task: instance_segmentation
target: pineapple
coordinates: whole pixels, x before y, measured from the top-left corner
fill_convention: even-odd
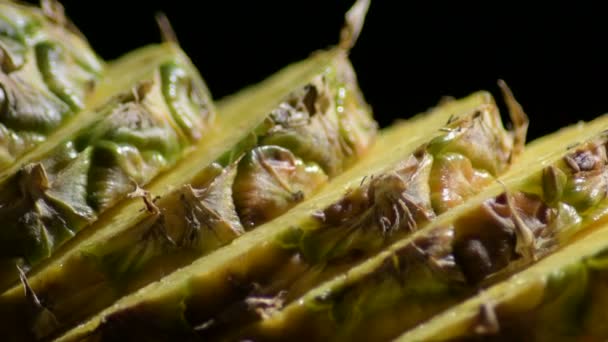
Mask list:
[[[67,136],[54,148],[50,148],[48,142],[43,147],[50,150],[34,149],[30,154],[38,154],[0,185],[0,219],[6,223],[0,231],[1,264],[6,265],[0,272],[0,284],[6,284],[17,277],[16,265],[25,271],[52,255],[64,242],[74,237],[77,232],[97,220],[99,216],[140,186],[148,183],[160,173],[174,165],[181,158],[190,152],[211,124],[214,110],[205,86],[185,55],[172,42],[135,52],[108,66],[108,71],[99,86],[100,92],[108,88],[114,90],[112,96],[94,100],[102,103],[80,116],[91,122]]]
[[[605,310],[608,286],[607,176],[608,116],[570,127],[523,148],[529,120],[504,83],[500,83],[514,128],[505,131],[492,96],[485,91],[442,103],[428,112],[386,129],[377,137],[377,126],[360,91],[348,54],[361,30],[370,1],[358,0],[347,14],[339,45],[284,69],[268,79],[219,102],[217,114],[203,80],[179,46],[166,20],[159,21],[165,43],[141,48],[111,63],[101,61],[54,0],[42,0],[41,9],[0,0],[0,218],[5,223],[0,232],[0,295],[0,328],[4,340],[104,341],[109,340],[388,340],[404,332],[399,341],[535,340],[599,341],[608,339]]]
[[[608,124],[608,115],[588,124],[581,124],[544,138],[530,145],[510,172],[493,185],[458,208],[440,217],[428,227],[384,250],[374,257],[300,297],[289,300],[292,304],[240,332],[237,337],[258,340],[281,339],[298,336],[313,340],[388,340],[408,328],[413,327],[437,313],[474,295],[482,288],[522,269],[574,240],[579,235],[594,228],[593,223],[606,218],[607,197],[603,183],[607,161],[605,151],[608,137],[604,131]],[[226,329],[222,333],[235,338],[235,329]],[[292,287],[282,288],[290,292],[282,297],[290,298]]]
[[[2,0],[0,7],[0,173],[19,161],[21,157],[38,145],[58,138],[56,131],[73,120],[85,107],[104,71],[104,64],[94,53],[76,29],[65,17],[62,6],[52,0],[43,0],[41,9]]]
[[[105,339],[114,336],[133,339],[151,338],[168,339],[209,338],[219,329],[226,329],[250,319],[242,308],[250,303],[254,311],[264,315],[279,308],[282,300],[280,292],[276,297],[251,296],[257,290],[272,291],[300,276],[308,276],[305,271],[335,261],[338,268],[350,258],[356,258],[358,248],[366,241],[371,242],[370,254],[383,247],[382,243],[416,228],[414,223],[422,225],[434,217],[428,183],[433,173],[438,177],[444,169],[432,173],[432,156],[464,153],[464,145],[480,142],[479,148],[461,158],[471,158],[469,163],[455,164],[468,174],[482,173],[485,178],[471,185],[479,190],[494,174],[503,173],[521,148],[526,121],[521,111],[513,110],[513,116],[519,124],[516,134],[503,129],[495,106],[489,93],[480,92],[460,101],[455,101],[439,107],[431,113],[400,124],[382,134],[366,158],[332,182],[315,196],[276,219],[237,239],[229,246],[202,258],[129,296],[124,297],[115,304],[65,336],[63,340],[77,340],[85,336]],[[406,193],[421,196],[418,202],[408,202],[410,213],[419,215],[410,222],[404,209],[398,212],[403,224],[388,224],[378,216],[370,215],[369,226],[361,229],[375,231],[379,238],[364,234],[340,239],[348,234],[348,228],[337,229],[329,214],[340,204],[345,208],[344,217],[361,218],[368,211],[376,214],[380,208],[365,200],[358,203],[352,199],[364,197],[360,193],[371,193],[377,190],[379,201],[392,199],[392,185]],[[447,187],[466,197],[475,191],[459,183],[460,187]],[[373,190],[367,190],[373,179],[387,179],[387,184],[381,183]],[[456,202],[438,205],[439,209],[454,206]],[[318,244],[324,234],[329,234],[326,242]],[[367,183],[365,175],[378,174]],[[273,281],[267,289],[265,281]],[[4,305],[4,299],[0,297],[0,306]],[[393,227],[395,231],[381,231]],[[132,260],[121,256],[118,260]],[[335,247],[328,253],[326,247]],[[381,190],[389,191],[385,197]],[[486,142],[495,144],[492,149]]]
[[[520,341],[605,341],[608,337],[606,306],[607,301],[608,271],[606,259],[608,243],[608,227],[604,221],[595,225],[594,229],[560,251],[539,262],[523,272],[517,274],[437,316],[425,324],[402,335],[397,341]]]
[[[10,325],[17,322],[2,324],[2,329],[14,330],[16,338],[42,338],[52,336],[112,303],[121,297],[222,246],[255,227],[278,216],[315,193],[332,179],[348,169],[365,154],[375,140],[377,127],[358,89],[354,73],[347,58],[347,49],[342,45],[331,50],[316,53],[313,57],[289,67],[255,87],[249,88],[220,103],[218,117],[213,127],[194,153],[145,188],[132,189],[132,198],[101,217],[61,252],[22,280],[22,284],[10,289],[0,299],[0,307],[20,312],[14,315],[23,329],[18,333]],[[28,287],[45,308],[52,308],[53,321],[38,320],[38,314],[30,315],[31,298],[24,294],[22,286]]]

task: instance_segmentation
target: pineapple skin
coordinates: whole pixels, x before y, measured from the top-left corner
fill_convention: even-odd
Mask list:
[[[608,237],[608,230],[605,222],[598,222],[595,229],[563,249],[525,270],[491,287],[471,299],[453,307],[424,324],[403,334],[397,341],[510,341],[515,340],[538,341],[604,341],[608,336],[605,323],[606,319],[605,302],[608,270],[606,261]]]
[[[117,63],[116,71],[108,70],[124,79],[122,88],[104,92],[111,94],[96,100],[100,104],[93,109],[88,109],[84,121],[89,123],[75,130],[71,137],[64,137],[56,147],[40,152],[38,156],[2,182],[0,189],[0,218],[8,223],[0,230],[0,242],[3,251],[0,260],[3,267],[0,273],[0,284],[5,287],[19,278],[16,266],[26,271],[53,255],[58,248],[71,239],[81,230],[96,221],[99,216],[130,196],[135,196],[138,190],[190,153],[213,124],[215,117],[215,110],[205,85],[196,71],[178,47],[169,43],[148,48],[131,58],[127,57]],[[129,69],[141,62],[140,69],[134,68],[131,76],[124,75],[126,62]],[[114,88],[112,78],[107,76],[105,88]]]
[[[153,336],[160,339],[181,338],[205,338],[209,332],[208,322],[221,320],[224,315],[223,308],[233,313],[230,308],[238,308],[248,302],[264,302],[273,308],[277,300],[271,297],[252,298],[250,291],[256,288],[253,284],[263,284],[263,280],[274,280],[274,275],[291,260],[293,251],[284,244],[286,235],[293,235],[290,226],[297,224],[312,233],[319,227],[318,217],[313,213],[320,208],[328,207],[344,196],[344,183],[359,185],[363,175],[370,171],[369,166],[373,164],[378,172],[392,172],[391,167],[406,165],[407,157],[414,158],[414,152],[421,143],[430,141],[427,133],[412,137],[410,142],[395,147],[408,129],[433,123],[436,130],[450,120],[448,127],[466,126],[474,116],[476,120],[494,120],[495,116],[476,115],[476,108],[457,103],[447,107],[461,110],[462,116],[461,120],[448,119],[453,112],[448,109],[443,110],[440,114],[421,117],[389,132],[377,142],[369,157],[342,176],[326,192],[322,191],[308,203],[295,208],[286,215],[234,241],[231,246],[219,250],[164,278],[162,282],[153,283],[134,294],[124,298],[89,322],[85,323],[63,336],[60,340],[76,340],[84,334],[92,338],[106,339],[116,335],[128,338],[141,338]],[[437,137],[437,149],[441,146],[447,151],[452,151],[444,136],[452,131],[442,132],[434,132],[432,136]],[[463,103],[490,103],[492,98],[485,94],[477,94]],[[372,152],[382,150],[391,145],[399,154],[382,157]],[[507,141],[514,138],[501,127],[499,131]],[[451,147],[456,149],[460,141],[454,138],[455,143]],[[264,241],[264,243],[255,243],[250,239]],[[468,135],[452,134],[452,136],[463,137]],[[476,161],[487,161],[487,158],[480,158]],[[317,204],[319,200],[326,204],[321,206]],[[145,327],[139,322],[148,322]],[[156,327],[153,332],[149,325]]]
[[[519,105],[510,96],[512,120],[516,123],[512,132],[503,128],[498,110],[492,98],[487,96],[483,101],[454,112],[438,135],[406,157],[377,174],[370,175],[360,186],[348,190],[342,199],[314,213],[318,226],[291,229],[276,240],[289,260],[262,276],[252,275],[248,282],[261,284],[244,298],[231,299],[231,305],[206,318],[220,322],[198,334],[210,338],[280,340],[286,338],[307,340],[344,339],[374,340],[381,337],[372,335],[391,319],[384,316],[371,324],[379,329],[367,328],[363,319],[394,302],[405,284],[396,280],[401,271],[409,276],[424,279],[425,269],[402,271],[399,265],[410,266],[417,260],[426,258],[415,251],[396,252],[381,265],[377,265],[369,280],[358,283],[353,279],[359,264],[390,247],[391,243],[401,240],[431,224],[440,214],[450,212],[492,183],[494,179],[508,171],[513,161],[520,158],[527,120]],[[448,237],[437,235],[418,243],[438,253]],[[428,287],[430,291],[441,291],[430,281],[421,280],[419,285],[412,285],[412,291],[417,293]],[[232,308],[240,302],[251,303],[239,312],[248,318],[239,317]],[[334,278],[338,280],[333,288],[323,287],[316,291],[316,286]],[[262,299],[280,301],[280,306],[267,309]],[[295,308],[284,316],[281,309],[285,306]],[[233,324],[240,328],[228,328]]]
[[[2,0],[0,4],[0,105],[0,171],[4,171],[15,163],[19,163],[21,157],[38,145],[43,144],[59,128],[63,126],[84,109],[105,69],[105,64],[95,53],[72,23],[65,17],[62,6],[50,1],[43,1],[42,9]]]
[[[606,194],[595,190],[601,189],[607,166],[605,150],[607,139],[604,131],[584,143],[580,140],[595,132],[602,131],[608,122],[608,117],[603,117],[588,125],[571,129],[580,132],[566,140],[562,133],[546,137],[542,145],[551,147],[544,157],[533,148],[521,157],[524,161],[536,159],[538,164],[532,168],[526,163],[508,178],[465,204],[464,208],[439,219],[428,228],[383,250],[380,254],[367,262],[347,270],[339,276],[298,298],[281,313],[248,328],[236,336],[240,338],[271,340],[302,336],[315,340],[383,340],[395,338],[405,330],[415,327],[435,315],[476,295],[480,290],[519,272],[592,231],[605,219]],[[511,324],[504,328],[505,340],[527,340],[525,333],[537,329],[534,317],[537,313],[533,312],[517,320],[529,327],[519,335],[510,335]],[[584,281],[586,277],[578,274],[569,278]],[[580,287],[577,280],[572,280],[574,288]],[[557,184],[555,175],[558,171],[561,176]],[[517,229],[528,229],[529,236]],[[581,295],[572,295],[574,302]],[[555,335],[568,335],[563,331]]]
[[[17,286],[0,298],[0,307],[13,308],[24,314],[17,315],[25,330],[36,331],[30,338],[55,335],[81,319],[109,305],[115,300],[224,245],[263,222],[283,213],[316,192],[331,179],[349,168],[366,153],[375,139],[377,126],[358,89],[352,68],[343,54],[330,53],[328,58],[316,56],[310,64],[320,64],[312,78],[299,80],[297,88],[281,99],[270,95],[271,110],[253,115],[243,113],[240,108],[232,114],[220,111],[220,117],[214,131],[226,137],[225,125],[233,124],[235,115],[246,121],[257,121],[252,131],[231,130],[231,134],[244,136],[234,147],[223,151],[216,160],[193,173],[190,179],[178,176],[186,168],[197,169],[185,159],[177,169],[168,171],[154,188],[171,189],[155,201],[155,192],[139,191],[145,206],[136,198],[136,206],[126,206],[116,212],[115,217],[140,216],[142,220],[126,220],[124,224],[117,223],[101,240],[84,241],[71,250],[58,266],[51,265],[41,268],[27,283],[34,293],[45,301],[60,324],[32,330],[39,322],[27,315],[28,299]],[[277,196],[286,196],[290,201],[287,206],[266,208],[267,204],[254,206],[251,210],[273,210],[269,218],[251,223],[242,207],[253,206],[241,199],[250,187],[257,187],[255,198],[266,197],[272,203]],[[292,188],[290,192],[272,192],[280,181]],[[263,154],[264,167],[251,168],[252,163],[260,163],[256,154]],[[292,162],[282,175],[281,163]],[[249,183],[247,187],[238,183],[239,176]],[[10,328],[15,336],[27,337]],[[267,91],[261,90],[262,97],[268,97]],[[297,73],[293,73],[296,80],[303,77]],[[116,220],[106,217],[104,223]],[[204,148],[196,153],[206,154]],[[316,62],[320,57],[325,62]]]

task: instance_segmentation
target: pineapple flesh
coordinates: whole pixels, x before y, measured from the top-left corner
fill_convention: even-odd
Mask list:
[[[46,142],[57,130],[68,122],[84,109],[104,71],[104,64],[81,37],[78,30],[65,18],[62,7],[52,0],[43,1],[41,9],[2,0],[0,4],[0,171],[4,171],[12,165],[19,162],[20,158],[35,147]]]

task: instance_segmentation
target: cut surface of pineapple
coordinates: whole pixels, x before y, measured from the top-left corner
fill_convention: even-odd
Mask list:
[[[461,304],[449,309],[425,323],[403,334],[397,341],[514,341],[518,340],[535,341],[605,341],[608,337],[606,326],[606,288],[608,284],[608,265],[606,258],[608,251],[608,227],[605,222],[598,222],[590,232],[573,243],[529,268],[493,286]]]
[[[318,53],[305,61],[291,66],[257,86],[249,88],[223,102],[216,124],[191,156],[153,182],[146,190],[140,189],[136,193],[144,199],[134,198],[100,218],[89,230],[69,243],[55,258],[44,264],[27,279],[28,287],[48,304],[59,323],[37,330],[36,336],[48,336],[109,305],[118,298],[227,243],[262,222],[272,219],[313,194],[332,178],[343,172],[365,154],[374,140],[377,127],[357,87],[354,74],[343,50],[335,49]],[[25,315],[29,300],[18,285],[0,298],[0,307],[12,307],[24,314],[19,320],[29,332],[38,323]]]
[[[293,251],[285,247],[282,237],[291,236],[294,228],[313,231],[321,226],[316,211],[330,206],[341,199],[347,189],[356,189],[368,175],[382,174],[410,160],[422,146],[436,138],[437,147],[450,145],[442,145],[448,135],[459,137],[466,136],[457,134],[468,130],[450,130],[464,123],[481,122],[494,122],[498,113],[479,111],[480,107],[486,109],[494,103],[488,93],[481,92],[459,101],[455,101],[441,106],[428,115],[423,115],[399,124],[383,133],[365,159],[334,179],[331,185],[323,189],[309,200],[302,203],[284,215],[267,224],[263,225],[233,241],[231,245],[221,249],[122,299],[87,322],[65,335],[61,340],[77,340],[85,336],[106,337],[117,335],[126,338],[145,338],[147,332],[157,336],[172,338],[200,337],[205,334],[209,316],[221,312],[221,308],[235,300],[246,297],[255,279],[263,279],[287,263]],[[503,130],[503,142],[510,141],[511,149],[515,139]],[[157,323],[159,330],[152,333],[148,328]],[[145,327],[136,322],[148,322]],[[451,148],[458,149],[458,143]]]
[[[605,129],[608,125],[608,115],[591,122],[571,127],[531,143],[511,170],[496,183],[458,208],[441,216],[428,227],[398,242],[362,264],[350,269],[295,300],[284,309],[260,318],[260,322],[235,333],[235,328],[222,334],[236,339],[273,340],[304,336],[309,340],[384,340],[396,337],[399,333],[476,294],[483,288],[516,272],[575,240],[587,231],[594,229],[594,224],[606,218],[606,195],[597,184],[605,175],[607,162],[605,157],[606,137]],[[563,175],[559,186],[555,186],[554,175],[557,171]],[[576,192],[571,184],[577,184]],[[600,190],[600,194],[588,189]]]
[[[0,285],[5,286],[11,281],[18,279],[17,266],[25,271],[52,255],[59,247],[138,187],[148,183],[159,174],[176,164],[181,158],[191,152],[213,121],[214,111],[205,85],[188,59],[177,46],[167,43],[132,53],[110,65],[91,102],[94,109],[85,109],[78,124],[64,127],[63,136],[51,139],[30,152],[28,162],[2,181],[0,188],[0,219],[5,223],[0,231],[0,262],[3,266],[0,272]]]
[[[11,1],[0,1],[0,171],[4,171],[15,163],[19,163],[20,158],[36,146],[43,144],[61,127],[82,111],[94,92],[97,83],[102,76],[104,69],[104,64],[96,55],[65,16],[61,7],[49,5],[53,1],[44,1],[41,9],[16,3]]]

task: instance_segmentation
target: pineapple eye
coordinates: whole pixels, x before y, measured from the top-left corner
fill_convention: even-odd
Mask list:
[[[86,195],[87,173],[90,165],[88,153],[82,155],[68,162],[63,169],[56,174],[51,176],[43,165],[39,163],[26,165],[16,176],[15,181],[0,192],[0,216],[8,220],[3,231],[3,252],[5,256],[22,258],[29,263],[34,263],[50,255],[58,243],[70,238],[74,235],[74,231],[94,219],[95,215],[86,202]]]
[[[247,153],[240,162],[237,176],[233,188],[236,207],[245,226],[250,228],[267,221],[281,214],[301,201],[309,194],[313,192],[327,181],[327,176],[320,167],[313,163],[305,163],[296,157],[288,150],[278,146],[261,146]]]
[[[430,184],[433,207],[437,213],[442,213],[462,203],[468,198],[475,194],[492,181],[492,177],[487,171],[475,169],[470,160],[461,154],[451,153],[446,153],[435,158],[431,175]]]
[[[3,144],[0,154],[0,168],[5,168],[19,158],[27,151],[45,141],[48,134],[64,123],[65,119],[84,107],[86,96],[93,90],[94,82],[101,72],[103,65],[84,40],[65,30],[56,22],[50,22],[41,16],[39,11],[30,12],[25,6],[16,6],[3,1],[0,6],[0,140]]]
[[[273,145],[285,147],[304,160],[315,162],[330,176],[336,175],[344,168],[345,160],[348,155],[345,151],[345,142],[339,131],[339,124],[329,104],[331,96],[323,84],[312,83],[293,93],[270,114],[275,125],[261,140],[261,145]]]
[[[427,149],[434,155],[438,155],[451,152],[460,154],[469,159],[473,167],[485,171],[494,176],[504,172],[510,163],[512,158],[520,153],[523,147],[528,124],[528,120],[518,104],[509,92],[506,98],[509,105],[509,114],[514,125],[514,129],[507,134],[499,134],[503,129],[496,107],[484,105],[477,107],[471,115],[461,118],[450,117],[446,126],[440,129],[444,134],[433,139]],[[508,91],[507,87],[502,91]]]
[[[37,63],[43,79],[51,91],[74,109],[83,109],[86,97],[93,89],[91,86],[96,78],[96,75],[86,70],[72,58],[60,44],[49,42],[43,42],[35,46],[36,57]]]
[[[562,166],[548,168],[543,174],[543,183],[546,196],[549,196],[548,200],[561,201],[573,206],[580,212],[583,213],[595,208],[606,198],[606,170],[607,160],[604,143],[599,144],[594,141],[581,146],[575,151],[566,155],[562,159]]]
[[[2,109],[0,112],[0,122],[8,127],[18,131],[31,131],[43,133],[50,132],[62,122],[65,114],[70,110],[65,104],[50,96],[46,96],[42,91],[31,85],[23,81],[17,76],[14,77],[0,73],[0,91],[2,94]]]
[[[120,143],[132,145],[142,150],[155,150],[168,157],[173,154],[177,153],[176,149],[178,145],[177,138],[172,130],[162,121],[155,117],[154,113],[143,105],[132,102],[119,105],[106,120],[107,125],[100,130],[106,129],[103,132],[104,138]]]
[[[198,87],[193,80],[183,68],[174,63],[168,63],[161,66],[160,70],[162,82],[162,93],[170,108],[171,114],[182,130],[190,139],[195,141],[200,139],[210,117],[210,112],[207,101],[203,94],[203,90]]]

